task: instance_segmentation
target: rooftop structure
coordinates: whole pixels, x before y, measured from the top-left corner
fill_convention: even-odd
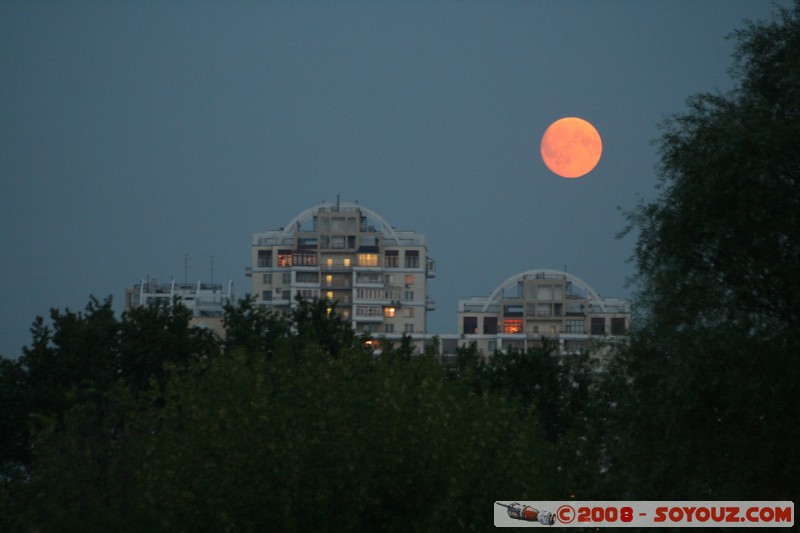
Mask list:
[[[600,344],[607,345],[618,341],[628,331],[630,319],[630,305],[627,301],[613,298],[601,298],[593,288],[576,276],[557,270],[538,269],[523,272],[509,278],[501,284],[487,297],[475,297],[459,301],[458,328],[463,344],[475,342],[482,353],[489,355],[495,351],[515,347],[523,350],[546,339],[557,342],[562,353],[569,353]]]

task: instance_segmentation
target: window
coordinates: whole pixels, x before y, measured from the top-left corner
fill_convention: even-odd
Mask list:
[[[258,250],[258,267],[272,267],[272,250]]]
[[[484,317],[483,322],[483,330],[484,334],[497,334],[497,317]]]
[[[557,331],[556,327],[555,325],[551,325],[549,328],[550,332],[550,335],[556,335]]]
[[[392,291],[380,288],[356,288],[356,298],[360,299],[389,300],[396,299]]]
[[[384,313],[380,306],[356,306],[356,316],[369,317],[373,317],[380,316]]]
[[[388,307],[384,308],[384,317],[390,318],[394,317],[396,312],[396,308],[394,307]]]
[[[381,285],[383,280],[383,276],[381,274],[372,272],[358,272],[356,278],[356,283],[363,284],[374,284]]]
[[[503,322],[503,333],[510,334],[517,334],[522,332],[522,326],[523,320],[519,319],[505,319]]]
[[[265,301],[272,301],[272,290],[264,290],[262,293],[262,300]]]
[[[475,334],[478,332],[477,329],[478,322],[477,317],[463,317],[463,323],[462,334]]]
[[[272,284],[272,274],[270,273],[268,274],[263,274],[262,279],[262,283],[267,285]]]
[[[611,335],[624,335],[626,330],[625,317],[612,317],[611,320]]]
[[[389,333],[393,333],[394,331],[394,324],[385,324],[384,327],[384,332]]]
[[[537,300],[547,301],[551,301],[553,298],[553,287],[550,285],[539,285],[537,291]]]
[[[406,307],[408,308],[404,308],[403,313],[405,318],[414,318],[414,308]]]
[[[583,315],[582,304],[578,303],[566,303],[566,310],[567,316],[574,316]]]
[[[584,334],[584,324],[583,320],[566,320],[565,327],[566,325],[566,333],[580,334]]]
[[[359,238],[359,247],[379,247],[379,241],[377,235],[361,235]]]
[[[351,259],[349,258],[344,258],[343,263],[343,264],[345,268],[349,268],[351,264]]]
[[[399,268],[399,252],[396,250],[386,250],[384,253],[384,268]]]
[[[299,283],[319,283],[319,274],[316,272],[296,272],[296,281]]]
[[[504,316],[511,317],[521,317],[523,314],[523,307],[519,304],[509,304],[504,306],[503,312]]]
[[[312,300],[318,298],[319,294],[318,295],[318,290],[314,289],[298,289],[297,295],[306,300]]]
[[[293,254],[292,261],[293,266],[317,266],[317,258],[316,254],[305,252],[307,253],[297,253]]]
[[[414,291],[404,291],[404,300],[409,301],[415,300],[414,299]]]
[[[390,274],[386,275],[385,274],[384,282],[385,280],[385,284],[389,285],[393,284],[394,276]]]
[[[358,256],[358,265],[362,267],[378,267],[378,254],[370,253],[359,253]]]
[[[290,250],[279,250],[278,254],[278,258],[277,267],[292,267],[292,254]]]
[[[289,272],[282,274],[282,283],[285,284],[291,284],[291,273]]]
[[[591,335],[605,335],[605,317],[591,317]]]
[[[405,268],[419,268],[419,250],[407,250],[405,253]]]
[[[537,304],[537,316],[543,317],[547,317],[551,316],[551,308],[550,304]]]
[[[405,284],[408,285],[413,285],[415,282],[415,275],[413,274],[406,274],[405,277]]]
[[[345,237],[343,236],[332,236],[331,239],[331,248],[334,249],[344,249],[345,247]]]
[[[326,261],[326,265],[328,268],[332,268],[333,266],[333,259],[331,258],[327,258]]]
[[[334,295],[333,291],[327,291],[325,294],[327,299],[332,301],[334,297]]]
[[[282,299],[285,300],[290,300],[291,298],[291,291],[289,290],[283,290],[282,293]]]
[[[414,324],[405,324],[405,325],[404,329],[405,333],[413,333],[414,331]]]

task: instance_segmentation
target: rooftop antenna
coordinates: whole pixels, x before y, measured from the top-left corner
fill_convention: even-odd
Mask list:
[[[337,194],[336,209],[337,213],[340,209],[340,196],[341,195]]]

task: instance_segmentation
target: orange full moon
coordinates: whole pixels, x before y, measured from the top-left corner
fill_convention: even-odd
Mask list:
[[[591,123],[576,117],[566,117],[556,121],[549,126],[543,135],[540,148],[543,161],[552,172],[564,178],[578,178],[592,171],[599,161],[602,153],[602,142],[599,133]]]

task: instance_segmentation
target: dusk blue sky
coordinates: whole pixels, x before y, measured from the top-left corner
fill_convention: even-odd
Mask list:
[[[568,269],[604,296],[631,297],[633,236],[614,238],[626,223],[620,211],[655,196],[657,151],[652,144],[665,117],[684,110],[686,98],[699,92],[730,90],[733,41],[724,38],[747,19],[769,19],[776,5],[765,1],[634,1],[386,2],[3,2],[0,6],[0,188],[0,354],[15,358],[30,340],[29,327],[37,315],[47,316],[51,307],[82,309],[92,295],[113,297],[120,312],[125,290],[147,276],[184,281],[184,254],[189,254],[188,279],[209,281],[214,256],[214,282],[233,281],[240,295],[251,291],[243,270],[250,265],[252,233],[281,227],[303,210],[324,201],[360,202],[399,228],[425,233],[438,271],[429,288],[438,308],[428,316],[430,333],[456,333],[457,300],[487,294],[511,275],[534,268]],[[603,156],[594,172],[570,181],[553,175],[540,160],[539,141],[548,124],[563,116],[579,116],[593,123],[603,137]]]

